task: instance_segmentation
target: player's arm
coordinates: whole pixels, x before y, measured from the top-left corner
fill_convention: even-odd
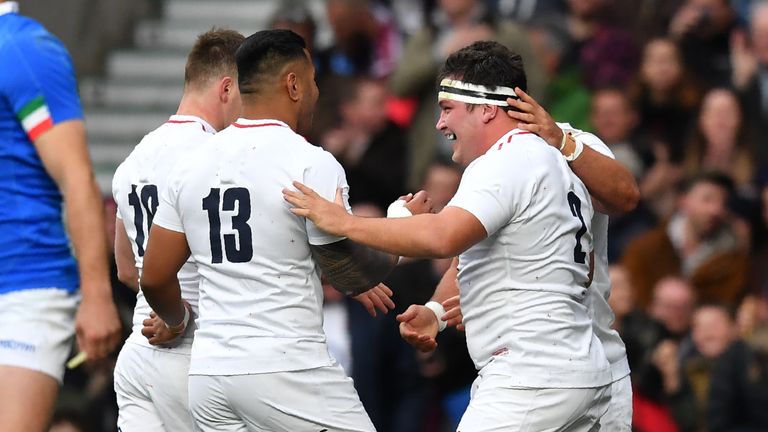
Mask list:
[[[354,242],[348,239],[324,245],[309,245],[313,257],[332,286],[343,293],[355,296],[363,293],[376,286],[385,279],[397,263],[398,257],[371,248]]]
[[[190,312],[182,299],[180,287],[177,274],[191,254],[185,233],[164,228],[155,222],[150,231],[149,239],[144,257],[142,273],[140,281],[141,288],[148,303],[161,319],[172,329],[176,329],[176,335],[182,334],[189,319]]]
[[[122,219],[116,217],[115,230],[115,258],[117,266],[118,278],[121,282],[135,292],[139,291],[138,275],[138,271],[136,267],[136,263],[132,248]]]
[[[449,206],[437,214],[420,214],[410,217],[392,219],[382,218],[367,218],[357,217],[346,212],[344,208],[323,198],[310,188],[298,182],[293,182],[298,191],[283,190],[285,199],[294,206],[291,210],[294,214],[308,218],[322,230],[332,235],[346,237],[354,242],[399,256],[445,258],[454,257],[487,236],[484,226],[473,214],[461,208]]]
[[[37,138],[34,143],[45,169],[58,186],[64,198],[65,203],[67,226],[77,259],[81,283],[82,300],[76,318],[78,345],[92,359],[104,358],[115,346],[120,339],[120,324],[112,297],[112,291],[107,262],[107,244],[103,206],[100,192],[95,180],[87,148],[84,123],[80,120],[71,120],[56,124]]]
[[[360,301],[366,305],[365,296],[369,297],[372,301],[377,299],[391,301],[380,294],[390,292],[389,288],[383,290],[377,286],[391,271],[399,260],[398,256],[385,253],[346,239],[322,245],[309,245],[314,258],[333,287],[346,294],[355,296]],[[403,207],[407,214],[432,212],[432,203],[426,192],[421,191],[414,195],[410,194],[399,198],[403,203]],[[340,208],[345,208],[344,194],[340,188],[336,190],[336,205]],[[375,291],[370,294],[379,294],[368,296],[367,291]]]
[[[589,145],[584,145],[582,152],[574,161],[570,162],[570,166],[574,173],[584,182],[593,198],[597,200],[601,207],[600,211],[610,214],[622,214],[632,210],[637,206],[640,198],[639,188],[631,172],[619,162],[594,150]],[[555,148],[559,149],[565,155],[571,155],[576,149],[577,145],[573,137],[563,132],[548,113],[536,100],[517,87],[515,91],[521,99],[507,99],[508,104],[520,111],[511,110],[507,112],[509,116],[519,121],[518,127],[537,134]]]

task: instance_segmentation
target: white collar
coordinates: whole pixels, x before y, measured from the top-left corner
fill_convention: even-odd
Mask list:
[[[180,115],[176,114],[171,116],[168,121],[170,123],[183,123],[194,122],[200,124],[202,128],[205,132],[214,134],[218,131],[207,122],[203,119],[199,117],[191,115]]]
[[[19,8],[17,2],[8,1],[6,2],[0,3],[0,16],[11,13],[18,13]]]

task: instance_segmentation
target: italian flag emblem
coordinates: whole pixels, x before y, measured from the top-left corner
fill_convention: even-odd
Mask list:
[[[50,129],[53,125],[52,117],[43,97],[44,96],[38,96],[24,106],[18,113],[18,117],[22,124],[22,126],[31,141],[35,141],[40,135]]]

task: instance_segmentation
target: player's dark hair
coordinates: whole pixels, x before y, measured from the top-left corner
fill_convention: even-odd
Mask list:
[[[199,35],[187,59],[185,70],[185,86],[206,84],[209,80],[224,76],[230,76],[234,77],[237,72],[235,53],[245,37],[236,31],[225,29],[214,28],[207,32]]]
[[[308,60],[305,52],[306,44],[302,37],[292,31],[283,29],[262,30],[246,38],[237,51],[236,58],[239,88],[242,94],[259,93],[265,88],[263,82],[269,82],[269,78],[278,75],[285,65],[299,59],[304,59]]]
[[[492,41],[478,41],[453,53],[447,58],[439,76],[438,83],[445,78],[457,79],[468,83],[486,86],[493,90],[498,86],[513,88],[517,87],[527,92],[527,80],[521,56],[515,53],[502,44]]]

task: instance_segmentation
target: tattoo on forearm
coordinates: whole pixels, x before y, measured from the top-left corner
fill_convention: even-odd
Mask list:
[[[394,267],[396,260],[391,255],[357,244],[349,240],[342,241],[326,245],[318,246],[312,245],[311,250],[314,258],[333,287],[348,295],[357,295],[370,289],[382,281]]]

